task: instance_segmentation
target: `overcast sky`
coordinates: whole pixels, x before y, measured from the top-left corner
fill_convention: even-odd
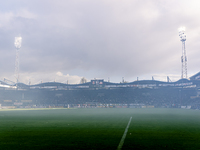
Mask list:
[[[186,50],[188,61],[188,74],[190,76],[200,71],[200,58],[200,0],[135,0],[8,0],[1,1],[0,10],[0,81],[5,78],[16,81],[14,77],[16,51],[14,45],[14,39],[17,35],[22,37],[22,46],[19,53],[20,69],[20,81],[27,84],[30,79],[32,84],[42,82],[56,81],[60,82],[79,83],[82,76],[89,80],[96,78],[104,79],[106,82],[109,77],[111,82],[121,82],[123,76],[126,81],[132,82],[137,79],[151,79],[153,75],[155,80],[166,80],[166,75],[175,81],[181,78],[181,55],[182,45],[178,33],[178,28],[182,26],[187,27],[185,32],[187,36],[186,45]]]

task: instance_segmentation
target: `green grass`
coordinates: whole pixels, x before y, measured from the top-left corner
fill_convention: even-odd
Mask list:
[[[119,143],[130,118],[132,115],[132,120],[122,149],[200,149],[200,111],[193,110],[173,109],[130,109],[126,108],[122,109],[112,108],[111,109],[107,108],[102,109],[57,109],[35,110],[22,110],[0,111],[0,149],[30,149],[106,149],[116,149]]]

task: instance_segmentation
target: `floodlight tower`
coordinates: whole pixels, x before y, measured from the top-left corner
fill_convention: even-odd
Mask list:
[[[21,47],[22,37],[18,36],[20,37],[15,37],[15,41],[14,45],[15,43],[16,53],[15,68],[15,76],[17,84],[19,81],[19,50]]]
[[[184,79],[182,78],[187,78],[187,59],[186,55],[185,42],[186,40],[185,29],[186,28],[182,27],[180,29],[179,27],[179,32],[180,40],[182,43],[182,54],[181,58],[182,66],[182,73],[181,78]]]

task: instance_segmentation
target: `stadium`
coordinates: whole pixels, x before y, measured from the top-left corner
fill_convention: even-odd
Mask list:
[[[144,80],[127,83],[113,83],[102,80],[91,80],[91,82],[80,84],[66,84],[55,82],[49,82],[32,85],[27,85],[22,83],[10,84],[1,80],[0,98],[1,104],[0,114],[1,122],[0,126],[1,130],[0,143],[1,149],[81,149],[115,149],[119,150],[124,149],[192,149],[199,149],[200,145],[200,120],[200,112],[197,110],[200,106],[199,100],[200,76],[200,72],[187,79],[181,79],[175,82],[165,82],[153,80]]]
[[[190,1],[158,1],[152,0],[142,1],[94,1],[90,0],[86,1],[28,1],[23,0],[19,1],[9,0],[11,1],[2,1],[0,18],[1,46],[0,103],[0,150],[7,150],[93,150],[176,150],[200,150],[200,71],[198,66],[200,51],[199,35],[200,31],[198,15],[200,15],[200,1],[196,0]],[[185,27],[176,28],[184,24],[188,27],[188,45],[187,60],[185,44],[186,40]],[[15,41],[13,46],[13,36]]]
[[[0,91],[1,95],[0,100],[1,106],[2,108],[7,107],[19,108],[30,107],[93,107],[122,107],[139,108],[143,107],[180,108],[189,108],[198,109],[200,105],[199,101],[200,77],[200,72],[187,79],[181,79],[175,82],[166,82],[154,80],[141,80],[128,83],[117,83],[107,82],[103,80],[99,80],[95,79],[85,83],[79,84],[67,84],[56,82],[50,82],[42,83],[34,85],[28,85],[21,83],[13,84],[9,84],[5,81],[1,81],[0,87],[1,87]]]

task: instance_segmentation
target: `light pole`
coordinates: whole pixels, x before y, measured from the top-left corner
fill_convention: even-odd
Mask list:
[[[182,73],[181,78],[184,79],[182,78],[187,78],[187,59],[185,45],[186,37],[185,33],[185,29],[186,28],[182,27],[180,29],[179,27],[179,32],[180,40],[182,43],[182,54],[181,58],[182,66]]]
[[[16,54],[15,67],[15,75],[16,81],[18,84],[19,80],[19,49],[21,48],[22,38],[23,37],[15,37],[15,42],[14,42],[16,50]]]

